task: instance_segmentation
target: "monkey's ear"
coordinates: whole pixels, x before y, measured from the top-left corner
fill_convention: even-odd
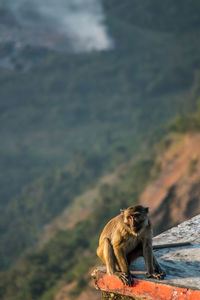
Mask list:
[[[145,212],[148,213],[149,211],[149,207],[145,207]]]
[[[125,210],[126,209],[120,209],[120,213],[123,214]]]

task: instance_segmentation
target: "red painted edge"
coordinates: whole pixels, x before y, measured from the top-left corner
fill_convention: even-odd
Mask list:
[[[146,280],[142,280],[134,279],[134,283],[132,287],[129,287],[123,284],[119,279],[100,272],[96,272],[95,277],[95,283],[97,287],[101,290],[120,294],[128,296],[136,297],[140,297],[149,300],[196,300],[200,299],[200,290],[193,290],[169,285],[161,283],[154,282]]]

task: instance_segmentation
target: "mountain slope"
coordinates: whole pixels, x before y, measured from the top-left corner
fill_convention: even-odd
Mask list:
[[[0,293],[2,299],[30,300],[35,299],[53,299],[55,295],[64,285],[73,284],[69,297],[75,297],[81,293],[85,288],[89,279],[88,268],[94,265],[96,261],[96,248],[99,234],[106,221],[113,216],[119,213],[121,207],[125,207],[130,205],[136,203],[138,197],[151,176],[150,172],[153,162],[152,159],[129,163],[128,168],[123,169],[120,173],[120,184],[102,184],[99,195],[95,199],[95,205],[85,220],[81,220],[72,228],[58,231],[49,242],[45,244],[42,248],[22,257],[14,267],[6,272],[0,272]]]
[[[166,151],[159,157],[157,162],[160,167],[160,174],[156,181],[148,186],[140,197],[140,201],[143,205],[150,206],[151,210],[152,222],[157,231],[162,231],[166,229],[166,226],[173,226],[199,213],[200,213],[200,188],[199,184],[200,180],[200,155],[199,151],[200,147],[200,133],[189,133],[189,134],[174,136],[170,139],[168,141],[170,145]]]
[[[165,124],[179,112],[192,111],[199,93],[200,43],[199,39],[200,25],[197,18],[200,12],[200,7],[197,1],[184,4],[180,1],[174,2],[169,0],[162,3],[156,0],[141,2],[129,0],[124,2],[118,1],[104,1],[106,20],[110,34],[116,45],[111,51],[83,53],[61,53],[29,46],[16,49],[12,43],[1,45],[0,54],[2,60],[7,59],[12,66],[8,68],[1,66],[0,81],[0,130],[3,143],[0,144],[0,159],[1,169],[0,180],[1,226],[0,230],[1,244],[1,268],[6,268],[17,260],[19,255],[34,245],[38,235],[47,224],[73,203],[73,199],[92,186],[103,174],[113,171],[118,165],[143,151],[149,153],[148,147],[165,133]],[[93,157],[88,165],[80,162],[78,158],[83,152],[86,157]],[[66,172],[75,160],[80,167],[79,172]]]
[[[19,50],[16,54],[11,45],[2,45],[2,58],[7,54],[7,58],[16,65],[21,65],[21,69],[17,67],[13,70],[1,69],[0,81],[1,85],[0,94],[0,121],[1,135],[4,142],[0,145],[1,165],[4,175],[1,176],[1,201],[5,204],[21,191],[22,187],[39,176],[68,162],[73,152],[78,149],[90,151],[104,151],[107,156],[114,152],[120,153],[120,147],[124,147],[124,156],[130,155],[130,151],[125,149],[131,145],[131,151],[138,149],[149,134],[150,130],[158,127],[182,109],[188,108],[186,97],[194,82],[194,74],[200,65],[199,56],[199,23],[194,21],[199,8],[196,1],[193,11],[189,13],[188,6],[178,2],[175,4],[169,1],[163,6],[154,0],[152,5],[148,4],[139,5],[136,1],[128,1],[124,4],[120,1],[105,3],[105,11],[110,33],[115,42],[115,48],[111,51],[76,55],[72,54],[58,53],[42,49],[32,48],[28,46]],[[184,11],[177,19],[177,14],[167,13],[174,10],[178,13]],[[186,16],[189,28],[182,27]],[[161,24],[169,27],[169,31],[162,31]],[[177,28],[178,33],[171,28],[173,16],[173,26]],[[141,24],[139,20],[147,20],[145,24]],[[166,20],[162,23],[163,14]]]
[[[15,267],[8,271],[0,273],[0,290],[2,299],[51,300],[57,295],[57,299],[87,298],[87,293],[92,297],[88,283],[90,279],[89,270],[96,262],[96,249],[99,235],[106,222],[112,217],[119,213],[120,208],[126,207],[140,202],[145,205],[150,205],[151,211],[151,217],[155,231],[159,232],[200,212],[200,190],[199,186],[200,174],[200,155],[198,150],[200,145],[200,109],[195,114],[182,116],[174,120],[169,127],[173,132],[165,137],[160,143],[155,145],[156,151],[147,159],[141,157],[138,161],[131,161],[121,167],[116,175],[109,180],[99,183],[100,187],[92,206],[92,210],[71,227],[66,227],[67,221],[59,224],[59,229],[43,247],[21,258]]]
[[[182,117],[177,119],[171,123],[170,127],[173,132],[155,145],[156,153],[151,153],[152,158],[124,164],[118,173],[118,179],[115,185],[116,175],[109,180],[103,181],[92,207],[92,211],[71,228],[66,228],[67,220],[63,223],[57,223],[51,224],[55,230],[55,224],[59,224],[59,229],[43,247],[21,259],[14,268],[9,271],[0,273],[0,288],[2,299],[51,300],[56,294],[58,299],[74,299],[87,299],[93,295],[88,285],[89,277],[89,270],[96,262],[95,247],[96,249],[99,234],[105,223],[113,216],[119,213],[120,208],[133,205],[139,202],[145,205],[149,205],[151,210],[151,217],[155,231],[159,232],[192,216],[200,211],[200,190],[199,186],[200,174],[200,155],[198,150],[200,145],[200,117],[199,110],[196,114]],[[186,127],[180,127],[180,121]]]

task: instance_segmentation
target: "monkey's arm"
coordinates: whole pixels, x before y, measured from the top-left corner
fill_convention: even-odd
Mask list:
[[[165,277],[165,273],[162,270],[155,257],[153,253],[152,240],[150,234],[149,235],[143,242],[143,254],[147,270],[147,277],[149,278],[162,279]]]
[[[152,275],[154,271],[153,264],[153,259],[152,242],[150,236],[149,238],[145,238],[143,241],[143,254],[147,270],[147,274],[151,275],[151,273]]]
[[[129,271],[129,268],[127,258],[124,251],[124,244],[122,238],[121,239],[122,235],[121,236],[120,232],[116,232],[115,236],[112,242],[113,249],[114,253],[115,256],[121,272],[117,272],[119,273],[119,278],[123,281],[121,282],[125,283],[130,286],[132,285],[133,280]]]
[[[180,242],[178,243],[172,243],[156,245],[153,245],[153,249],[161,249],[177,247],[181,247],[191,245],[191,243],[189,242]],[[157,260],[154,254],[153,255],[153,260],[154,272],[159,275],[160,278],[158,279],[163,279],[166,275],[165,273],[162,269]]]
[[[112,241],[113,250],[118,263],[120,268],[121,272],[128,273],[128,262],[125,253],[125,243],[126,243],[121,232],[120,227],[115,233],[113,236]]]
[[[113,246],[115,256],[118,262],[121,272],[128,273],[128,265],[126,257],[124,254],[123,248],[119,246]]]
[[[118,264],[120,268],[120,272],[116,272],[118,273],[116,274],[124,284],[128,284],[126,285],[131,286],[133,282],[133,279],[130,272],[129,271],[127,259],[124,253],[124,251],[122,247],[113,247],[115,256],[117,260]]]

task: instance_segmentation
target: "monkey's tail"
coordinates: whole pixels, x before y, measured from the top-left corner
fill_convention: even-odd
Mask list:
[[[177,243],[173,243],[163,244],[157,245],[153,245],[153,249],[160,249],[169,248],[180,247],[187,246],[191,245],[191,242],[181,242]]]

